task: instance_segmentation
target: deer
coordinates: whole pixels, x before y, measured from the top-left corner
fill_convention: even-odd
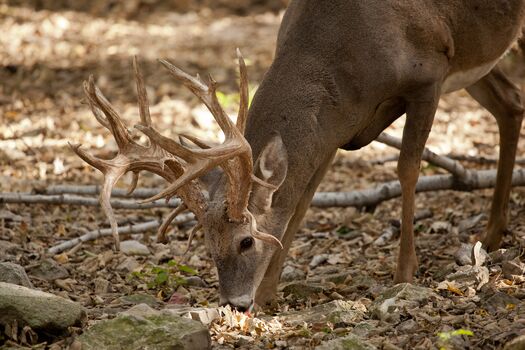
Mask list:
[[[262,306],[274,297],[287,253],[315,192],[338,149],[357,150],[372,142],[381,132],[402,115],[406,117],[397,169],[402,190],[401,233],[394,283],[411,283],[418,268],[414,235],[415,187],[418,180],[422,155],[442,93],[464,89],[495,117],[499,130],[500,145],[497,178],[487,227],[481,242],[488,251],[498,248],[507,229],[509,193],[524,109],[520,89],[510,81],[497,64],[517,39],[525,23],[525,0],[373,1],[341,0],[292,0],[284,15],[278,34],[274,60],[264,77],[249,108],[247,69],[241,54],[237,52],[240,75],[240,103],[237,121],[232,122],[216,98],[216,83],[211,77],[206,81],[188,74],[165,59],[159,61],[174,78],[183,84],[206,105],[225,134],[225,141],[218,145],[182,133],[177,139],[164,136],[152,124],[144,82],[136,58],[133,63],[137,85],[140,123],[134,126],[149,139],[147,146],[135,142],[119,115],[95,84],[92,76],[84,85],[88,102],[97,120],[113,134],[119,149],[114,159],[106,160],[95,157],[77,145],[72,148],[82,159],[105,174],[99,202],[109,219],[118,249],[117,225],[109,201],[111,190],[121,176],[130,171],[133,176],[130,192],[135,188],[140,170],[152,172],[166,179],[167,187],[146,202],[178,196],[183,203],[169,214],[158,234],[162,242],[170,221],[185,209],[193,212],[198,222],[189,239],[199,230],[203,232],[205,246],[217,267],[219,282],[219,305],[229,304],[241,311],[249,310],[255,304]]]

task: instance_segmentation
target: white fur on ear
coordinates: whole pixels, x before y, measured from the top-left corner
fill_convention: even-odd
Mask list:
[[[278,133],[270,140],[261,153],[257,161],[259,174],[255,174],[260,178],[276,186],[279,186],[285,178],[287,170],[287,153],[281,137]]]
[[[270,188],[254,182],[250,199],[251,209],[259,213],[267,211],[271,206],[273,194],[277,191],[279,187],[284,181],[287,175],[288,159],[286,150],[281,137],[278,133],[269,141],[260,154],[256,162],[255,171],[255,176],[267,183],[274,186],[274,188]]]

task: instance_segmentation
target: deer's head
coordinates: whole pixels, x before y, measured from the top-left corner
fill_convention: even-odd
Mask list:
[[[220,287],[220,304],[228,303],[242,310],[249,308],[253,302],[255,291],[263,277],[274,250],[282,247],[279,239],[285,227],[278,212],[272,206],[272,197],[284,180],[287,172],[287,158],[286,151],[280,136],[276,134],[265,146],[257,159],[252,159],[251,147],[243,136],[248,112],[248,84],[245,64],[238,51],[240,74],[240,107],[236,125],[231,121],[219,104],[216,94],[216,84],[211,77],[206,84],[198,77],[192,77],[165,60],[160,61],[176,79],[180,81],[206,105],[225,134],[225,142],[215,146],[189,135],[181,135],[178,141],[165,137],[153,128],[143,80],[135,58],[133,62],[136,79],[141,123],[134,126],[148,137],[150,145],[144,146],[133,141],[127,129],[113,107],[95,85],[92,76],[84,85],[88,102],[97,120],[113,134],[119,149],[117,156],[110,160],[103,160],[92,156],[77,145],[72,148],[81,158],[104,174],[104,182],[100,197],[101,206],[109,219],[117,250],[119,246],[117,225],[110,203],[111,190],[120,177],[129,171],[134,174],[129,193],[135,189],[140,171],[145,170],[158,174],[166,180],[168,185],[162,192],[146,200],[146,202],[177,196],[182,200],[181,205],[168,216],[159,230],[159,240],[163,242],[169,223],[182,211],[189,210],[194,213],[198,223],[190,235],[190,241],[196,231],[204,231],[205,243],[217,267]],[[190,148],[188,141],[195,145]]]

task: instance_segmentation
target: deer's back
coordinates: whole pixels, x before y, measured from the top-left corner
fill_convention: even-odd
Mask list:
[[[349,61],[360,70],[374,64],[381,64],[394,59],[442,52],[450,59],[451,71],[467,69],[499,58],[517,37],[524,25],[525,11],[525,0],[390,0],[372,1],[350,0],[294,0],[287,11],[279,35],[276,56],[301,56],[310,55],[329,64]]]

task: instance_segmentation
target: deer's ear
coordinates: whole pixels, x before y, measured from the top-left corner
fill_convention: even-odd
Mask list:
[[[281,185],[286,177],[288,164],[287,153],[284,144],[280,135],[278,134],[271,139],[260,154],[259,158],[255,161],[254,172],[255,176],[272,186],[272,188],[263,185],[256,182],[253,183],[252,192],[250,199],[250,210],[254,213],[260,213],[265,212],[270,209],[273,195]]]

